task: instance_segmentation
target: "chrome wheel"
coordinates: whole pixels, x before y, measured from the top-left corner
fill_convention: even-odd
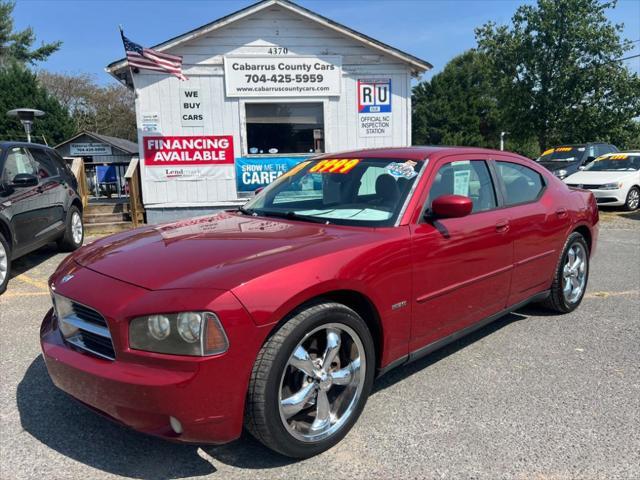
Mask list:
[[[331,323],[319,327],[307,334],[295,348],[286,365],[280,382],[279,399],[279,410],[281,419],[288,432],[298,440],[306,442],[315,442],[329,437],[338,431],[352,415],[361,396],[366,376],[366,354],[362,343],[355,331],[343,324]]]
[[[588,260],[587,254],[585,249],[580,243],[574,243],[569,249],[566,255],[566,261],[563,270],[563,294],[566,301],[572,304],[580,300],[584,291],[587,276]]]
[[[8,267],[9,263],[8,254],[2,242],[0,242],[0,286],[2,285],[7,275],[8,271]]]
[[[627,199],[627,207],[629,210],[633,210],[637,209],[640,203],[640,192],[637,188],[633,188],[629,191]]]
[[[75,244],[81,244],[83,237],[83,227],[82,220],[79,213],[74,211],[72,215],[71,223],[72,237]]]

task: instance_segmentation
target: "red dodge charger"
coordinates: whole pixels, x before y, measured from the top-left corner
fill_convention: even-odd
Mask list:
[[[515,154],[474,148],[415,147],[358,151],[322,156],[298,164],[238,210],[164,225],[148,227],[98,240],[66,258],[49,280],[54,305],[41,326],[41,343],[49,374],[57,386],[97,412],[140,431],[184,442],[223,443],[238,438],[244,427],[268,447],[291,457],[308,457],[330,448],[346,435],[362,411],[376,376],[416,359],[530,302],[540,302],[559,313],[574,311],[583,298],[597,238],[598,211],[592,193],[568,187],[538,164]]]

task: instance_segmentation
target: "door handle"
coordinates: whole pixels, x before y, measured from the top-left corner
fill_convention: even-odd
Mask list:
[[[568,212],[567,213],[567,209],[563,208],[558,208],[556,211],[556,213],[559,218],[563,218],[567,216]]]
[[[509,229],[509,221],[507,220],[502,220],[504,221],[499,221],[495,226],[497,232],[504,233],[508,231]]]

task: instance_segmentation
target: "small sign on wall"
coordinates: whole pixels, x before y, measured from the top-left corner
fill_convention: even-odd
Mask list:
[[[112,155],[112,151],[111,146],[106,144],[100,143],[70,143],[70,156],[105,156]]]
[[[359,137],[387,137],[392,135],[392,103],[391,78],[375,78],[371,79],[357,79]]]
[[[158,113],[142,113],[141,118],[141,128],[144,133],[161,133],[160,121],[160,117]]]
[[[192,88],[184,88],[180,90],[180,103],[181,125],[184,126],[204,126],[205,114],[204,104],[200,89]]]

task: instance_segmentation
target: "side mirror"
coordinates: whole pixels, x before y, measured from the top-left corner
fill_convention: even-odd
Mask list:
[[[39,182],[37,177],[34,175],[26,173],[17,174],[13,179],[12,185],[16,187],[24,187],[37,186]]]
[[[587,168],[583,165],[582,165],[578,167],[578,171],[579,170],[581,171],[586,169]]]
[[[469,197],[458,195],[443,195],[432,201],[431,211],[434,216],[440,218],[457,218],[466,216],[471,213],[473,206],[473,202]]]

